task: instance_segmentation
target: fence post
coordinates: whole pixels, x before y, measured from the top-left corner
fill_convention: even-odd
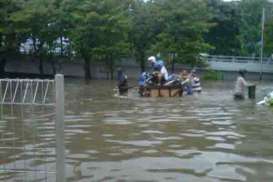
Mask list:
[[[65,182],[65,154],[64,135],[64,78],[62,74],[58,74],[56,76],[55,74],[55,79],[56,99],[56,125],[56,174],[56,181],[59,182]]]

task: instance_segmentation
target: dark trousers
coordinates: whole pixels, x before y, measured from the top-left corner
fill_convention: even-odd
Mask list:
[[[234,100],[244,100],[244,95],[237,93],[235,94],[234,95]]]

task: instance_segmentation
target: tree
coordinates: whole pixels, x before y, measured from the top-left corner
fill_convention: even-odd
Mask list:
[[[90,71],[91,62],[98,60],[106,59],[105,63],[108,67],[111,73],[111,79],[113,76],[114,60],[124,53],[126,49],[126,39],[128,23],[126,17],[124,13],[124,7],[122,6],[122,2],[117,2],[113,0],[105,0],[83,1],[77,2],[74,0],[70,0],[70,6],[71,18],[73,22],[73,27],[70,31],[70,38],[77,55],[82,58],[83,58],[84,62],[85,77],[87,80],[91,79],[91,69]]]
[[[261,26],[262,12],[262,8],[267,6],[267,0],[241,0],[240,4],[240,8],[241,20],[239,26],[239,37],[241,44],[241,54],[243,55],[250,56],[248,55],[257,56],[260,54],[261,36]]]
[[[131,29],[129,33],[129,39],[130,41],[133,54],[136,59],[140,64],[140,68],[142,73],[145,69],[146,53],[147,55],[148,50],[151,46],[153,41],[154,40],[157,33],[156,24],[157,20],[158,20],[155,15],[156,15],[152,9],[152,5],[153,3],[149,1],[145,2],[141,0],[136,0],[132,1],[129,7],[130,16],[131,20]]]
[[[127,14],[127,7],[122,6],[124,2],[117,2],[113,0],[105,0],[104,5],[103,12],[100,12],[101,24],[95,28],[100,30],[98,35],[97,33],[98,40],[96,48],[94,48],[93,54],[99,57],[104,59],[104,62],[110,73],[110,79],[115,78],[113,77],[115,62],[123,57],[128,55],[129,46],[128,41],[128,34],[129,28],[128,24],[129,22]]]
[[[273,52],[273,19],[271,19],[267,24],[266,22],[265,31],[265,39],[264,37],[265,43],[264,50],[265,56],[271,56],[272,58]]]
[[[48,1],[40,0],[30,0],[24,2],[21,10],[11,14],[11,18],[13,22],[16,26],[16,31],[24,35],[22,42],[31,39],[33,50],[32,50],[34,58],[39,60],[39,71],[42,76],[44,73],[44,60],[48,59],[53,51],[55,47],[55,42],[62,34],[62,30],[59,29],[58,18],[58,13],[57,7],[60,2],[59,0],[46,0]]]
[[[268,3],[265,10],[265,19],[264,42],[264,55],[267,56],[271,56],[272,59],[273,51],[273,5],[272,3]]]
[[[3,76],[5,73],[5,68],[7,61],[7,60],[10,56],[15,54],[19,49],[20,41],[20,37],[18,33],[16,30],[15,26],[11,20],[10,17],[11,14],[20,10],[22,5],[23,1],[19,0],[10,0],[8,1],[4,0],[0,0],[0,18],[1,16],[0,23],[0,55],[1,53],[0,62],[0,76]]]
[[[198,63],[198,57],[200,53],[209,49],[211,46],[204,41],[204,34],[208,31],[211,26],[210,20],[211,16],[208,10],[206,2],[202,0],[159,0],[154,2],[158,9],[157,13],[162,17],[162,21],[159,22],[160,32],[157,36],[156,42],[154,43],[153,48],[155,51],[167,54],[171,53],[175,53],[177,62],[195,65]]]
[[[208,5],[213,15],[211,22],[215,24],[214,26],[210,28],[209,32],[205,36],[205,38],[208,43],[214,47],[214,48],[209,51],[210,54],[223,55],[240,55],[240,46],[239,33],[240,21],[241,15],[240,17],[239,2],[225,2],[221,0],[208,0]]]
[[[273,54],[273,18],[271,17],[268,21],[265,26],[265,36],[264,41],[265,39],[265,45],[264,50],[265,56],[272,56]]]

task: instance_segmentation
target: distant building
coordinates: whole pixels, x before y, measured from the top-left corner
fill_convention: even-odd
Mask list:
[[[47,45],[44,45],[44,48],[47,48],[51,54],[52,53],[58,55],[62,55],[67,53],[70,47],[70,42],[68,38],[62,37],[63,38],[59,38],[55,41],[54,42],[52,47],[51,48]],[[27,38],[25,42],[20,44],[20,48],[19,49],[20,53],[25,54],[31,54],[35,52],[34,42],[32,38]],[[40,43],[39,39],[36,39],[36,45],[39,45]]]

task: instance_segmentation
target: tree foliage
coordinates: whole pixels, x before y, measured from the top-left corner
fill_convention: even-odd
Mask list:
[[[129,10],[129,16],[131,24],[130,23],[129,40],[131,45],[131,49],[133,53],[133,55],[140,64],[141,70],[142,71],[146,70],[145,69],[145,64],[146,58],[153,41],[155,38],[158,32],[157,23],[155,23],[161,19],[156,17],[156,11],[152,11],[152,6],[153,2],[147,1],[149,2],[145,2],[141,0],[135,0],[131,2],[131,3],[128,10]]]
[[[58,56],[66,56],[68,60],[73,57],[84,60],[84,72],[87,79],[92,78],[91,69],[93,64],[98,62],[105,66],[110,73],[112,79],[117,61],[124,57],[134,57],[140,64],[141,71],[145,70],[147,55],[160,53],[166,59],[173,55],[176,62],[184,63],[193,65],[198,64],[198,55],[203,52],[212,54],[258,56],[260,47],[261,29],[261,18],[262,8],[266,7],[265,40],[265,56],[272,55],[272,34],[273,30],[272,15],[272,5],[265,0],[244,0],[233,2],[228,2],[221,0],[152,0],[148,1],[138,0],[15,0],[0,0],[0,49],[1,57],[8,57],[8,53],[14,52],[21,53],[21,46],[27,42],[32,44],[32,49],[27,52],[40,61],[40,71],[43,75],[43,61],[54,61]],[[2,61],[0,71],[4,70]]]
[[[261,29],[262,11],[262,7],[266,7],[267,1],[268,0],[242,0],[240,4],[240,12],[241,16],[239,29],[240,33],[239,34],[239,38],[241,42],[241,54],[244,55],[251,55],[255,56],[259,55],[259,52],[261,44]]]
[[[209,8],[213,15],[213,19],[211,21],[214,25],[205,36],[206,41],[214,47],[209,52],[210,54],[231,55],[240,55],[240,43],[239,36],[240,20],[241,16],[240,15],[240,11],[238,2],[226,2],[219,0],[208,0],[208,4]]]
[[[161,0],[159,4],[159,12],[161,12],[161,17],[163,17],[162,26],[162,31],[158,34],[157,39],[154,46],[159,52],[172,53],[176,53],[176,61],[184,63],[192,64],[196,64],[198,60],[197,59],[200,52],[206,52],[211,46],[204,41],[204,33],[208,32],[208,31],[212,24],[208,21],[211,19],[211,15],[207,9],[207,3],[202,0],[167,0],[163,1]]]
[[[90,67],[90,61],[94,61],[99,60],[103,61],[110,70],[111,74],[111,78],[113,78],[113,71],[114,61],[122,55],[126,55],[128,48],[128,42],[127,37],[129,28],[128,24],[128,20],[125,9],[123,5],[125,1],[117,2],[114,0],[103,0],[83,1],[77,4],[78,0],[69,0],[70,8],[69,10],[71,19],[73,26],[74,27],[70,29],[69,33],[72,44],[72,46],[75,50],[77,55],[81,57],[85,60],[85,68],[86,78],[89,79],[91,78]]]
[[[18,51],[18,48],[20,43],[20,39],[15,25],[11,19],[11,15],[21,9],[23,2],[23,0],[0,0],[0,47],[0,51],[2,54],[5,53],[14,52]]]

